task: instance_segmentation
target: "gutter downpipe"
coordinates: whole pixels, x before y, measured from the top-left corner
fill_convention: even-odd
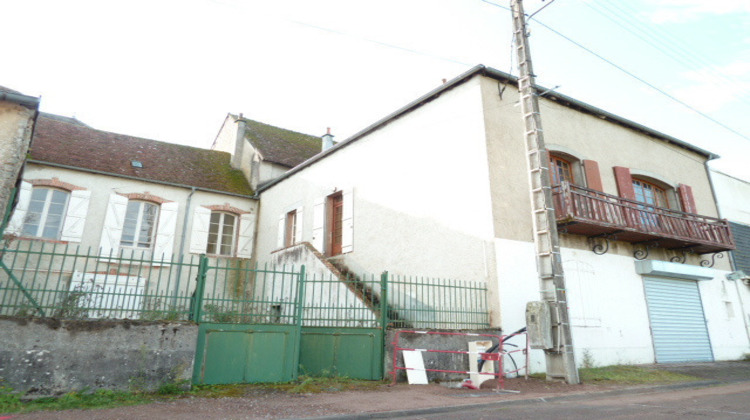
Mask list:
[[[712,172],[709,166],[710,161],[719,157],[716,155],[711,155],[704,163],[705,168],[707,173],[712,194],[717,211],[717,214],[720,219],[723,219],[722,211],[718,201],[712,176]],[[742,298],[742,294],[740,289],[738,280],[732,280],[735,284],[738,300],[739,302],[746,333],[749,343],[750,341],[750,326],[748,323],[748,318],[744,313],[745,306]],[[732,270],[736,269],[736,264],[732,253],[728,251],[729,260]]]
[[[187,198],[186,202],[184,218],[179,249],[179,262],[173,295],[172,300],[172,306],[176,308],[176,303],[177,295],[179,291],[180,281],[183,265],[185,240],[189,218],[192,198],[197,188],[193,186]]]

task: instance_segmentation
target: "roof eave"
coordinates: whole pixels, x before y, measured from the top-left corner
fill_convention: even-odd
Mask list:
[[[435,99],[443,93],[467,81],[478,74],[484,75],[504,82],[516,84],[518,79],[513,75],[479,64],[406,105],[327,150],[317,154],[296,166],[279,177],[263,185],[258,187],[258,195],[296,173],[331,154],[343,148],[405,114]],[[683,148],[703,156],[709,160],[718,158],[718,155],[632,121],[559,93],[553,91],[536,84],[535,88],[541,91],[549,91],[543,97],[564,102],[566,106],[585,112],[621,125]]]
[[[38,110],[40,102],[40,98],[15,93],[7,92],[0,92],[0,101],[6,101],[14,103],[25,107],[34,110]]]

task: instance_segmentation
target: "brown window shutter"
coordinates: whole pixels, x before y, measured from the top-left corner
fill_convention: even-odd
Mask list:
[[[633,187],[631,174],[628,168],[616,166],[617,167],[613,167],[614,172],[619,195],[624,198],[631,199],[635,199],[635,193]]]
[[[598,163],[592,160],[584,160],[582,161],[587,187],[590,189],[603,192],[603,188]]]
[[[678,187],[678,193],[683,211],[689,213],[697,213],[697,211],[693,194],[692,189],[689,185],[679,184]]]

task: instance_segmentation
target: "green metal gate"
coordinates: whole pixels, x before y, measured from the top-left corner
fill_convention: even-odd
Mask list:
[[[383,378],[384,329],[387,324],[387,273],[383,273],[380,277],[371,275],[356,276],[349,274],[342,278],[335,276],[320,276],[310,275],[305,280],[305,298],[303,308],[303,326],[301,332],[300,368],[302,373],[314,376],[344,376],[355,379],[378,380]]]
[[[193,384],[217,384],[271,382],[286,382],[298,378],[302,306],[298,303],[304,298],[304,265],[297,270],[293,268],[251,268],[247,261],[236,259],[217,260],[213,266],[205,256],[201,261],[196,292],[197,299],[193,312],[193,319],[200,323],[193,374]]]

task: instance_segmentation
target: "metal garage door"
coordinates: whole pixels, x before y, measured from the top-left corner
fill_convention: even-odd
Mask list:
[[[657,363],[667,363],[697,361],[713,361],[711,346],[706,326],[701,299],[696,281],[644,277],[645,290]]]

